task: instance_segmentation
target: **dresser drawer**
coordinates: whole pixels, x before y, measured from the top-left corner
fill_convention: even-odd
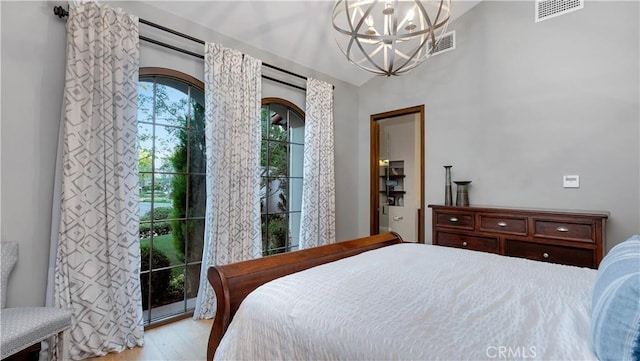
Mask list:
[[[505,255],[530,259],[541,261],[584,267],[596,268],[594,261],[594,250],[537,243],[526,242],[506,239],[505,242]]]
[[[525,236],[527,233],[527,217],[508,217],[479,214],[480,222],[480,230],[483,231],[505,233],[521,235]]]
[[[486,252],[497,253],[499,252],[498,242],[497,238],[476,236],[452,233],[444,232],[437,232],[436,237],[436,244],[444,246],[454,247],[467,249]]]
[[[564,222],[552,220],[548,220],[536,219],[534,222],[534,237],[552,238],[589,243],[594,243],[593,236],[594,232],[592,223],[583,222]]]
[[[435,226],[440,226],[472,230],[474,229],[474,217],[473,213],[459,213],[437,212],[436,215],[436,222]]]

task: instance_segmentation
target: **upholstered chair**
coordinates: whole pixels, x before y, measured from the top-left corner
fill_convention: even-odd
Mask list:
[[[71,326],[71,311],[52,307],[25,307],[5,308],[8,282],[9,276],[18,258],[18,244],[14,242],[0,242],[1,281],[0,290],[1,307],[0,312],[1,326],[0,335],[0,360],[28,349],[35,351],[40,342],[55,336],[57,343],[56,352],[49,352],[51,358],[62,360],[66,359],[63,338],[63,332]]]

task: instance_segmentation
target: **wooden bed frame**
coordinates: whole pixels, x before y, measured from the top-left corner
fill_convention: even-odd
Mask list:
[[[398,233],[390,232],[382,234],[281,254],[219,266],[213,266],[208,269],[208,279],[214,290],[217,297],[216,313],[207,348],[207,360],[212,361],[215,351],[242,301],[249,293],[261,285],[274,279],[319,265],[355,255],[367,251],[404,242]]]

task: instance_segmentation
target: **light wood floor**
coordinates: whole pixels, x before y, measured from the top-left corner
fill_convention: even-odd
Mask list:
[[[208,340],[213,320],[199,320],[195,321],[191,318],[187,318],[182,320],[158,327],[145,331],[144,338],[144,346],[127,350],[117,354],[109,354],[102,357],[92,358],[87,360],[95,361],[170,361],[205,360]]]

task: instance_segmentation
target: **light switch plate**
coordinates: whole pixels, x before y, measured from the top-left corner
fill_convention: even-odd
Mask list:
[[[579,188],[579,175],[564,175],[563,178],[563,184],[564,188]]]

